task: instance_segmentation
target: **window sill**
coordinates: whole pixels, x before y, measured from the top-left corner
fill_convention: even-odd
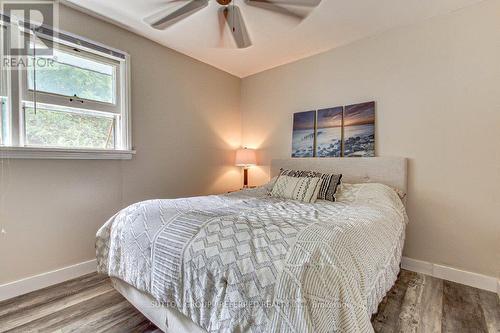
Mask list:
[[[130,160],[135,153],[135,150],[104,150],[82,149],[43,148],[25,147],[0,147],[0,159],[4,159],[8,158],[15,159],[70,159],[74,160],[78,159],[87,160]]]

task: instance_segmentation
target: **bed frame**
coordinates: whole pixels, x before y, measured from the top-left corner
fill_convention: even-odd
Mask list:
[[[399,157],[375,157],[371,158],[302,158],[274,159],[271,163],[271,177],[279,174],[280,169],[310,170],[327,173],[342,173],[344,182],[353,183],[361,183],[374,182],[386,184],[407,193],[407,159]],[[138,290],[134,287],[116,278],[111,278],[113,286],[119,292],[161,330],[166,333],[179,333],[183,332],[198,333],[205,333],[207,332],[177,310],[156,304],[155,300],[149,295]]]
[[[271,165],[271,177],[278,175],[281,168],[285,169],[304,170],[309,170],[327,173],[339,173],[343,175],[342,180],[347,183],[382,183],[398,189],[404,193],[407,193],[407,159],[399,157],[381,157],[359,158],[351,157],[353,158],[299,158],[277,159],[272,160]]]

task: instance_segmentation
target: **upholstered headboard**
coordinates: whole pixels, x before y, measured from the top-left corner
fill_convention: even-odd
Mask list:
[[[382,183],[396,188],[407,193],[407,159],[399,157],[381,157],[359,158],[351,157],[353,158],[299,158],[275,159],[271,161],[271,176],[273,177],[279,174],[279,168],[301,170],[309,170],[327,173],[339,173],[343,174],[343,181],[349,183],[360,183],[373,182]]]

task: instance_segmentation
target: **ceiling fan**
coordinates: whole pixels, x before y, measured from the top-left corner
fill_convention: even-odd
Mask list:
[[[238,48],[246,48],[252,45],[252,43],[243,17],[240,8],[233,3],[237,0],[216,0],[220,7],[218,11],[219,18],[219,22],[224,22],[229,27],[234,40]],[[167,12],[163,11],[155,14],[144,19],[150,26],[158,30],[162,30],[208,6],[210,0],[172,0],[169,2],[186,2],[186,3],[172,11]],[[292,9],[299,7],[316,7],[322,0],[242,0],[248,5],[257,7],[301,20],[305,18],[308,14]]]

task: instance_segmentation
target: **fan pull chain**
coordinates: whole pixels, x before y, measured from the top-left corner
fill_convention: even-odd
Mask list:
[[[234,32],[236,31],[235,26],[235,17],[234,19],[235,15],[234,13],[235,11],[235,6],[234,4],[230,5],[232,6],[231,18],[232,22],[232,31]],[[234,0],[235,3],[236,0]]]
[[[33,32],[34,37],[33,52],[33,92],[34,112],[35,116],[37,113],[37,89],[36,70],[36,62],[37,64],[36,55],[36,33],[34,29]]]

